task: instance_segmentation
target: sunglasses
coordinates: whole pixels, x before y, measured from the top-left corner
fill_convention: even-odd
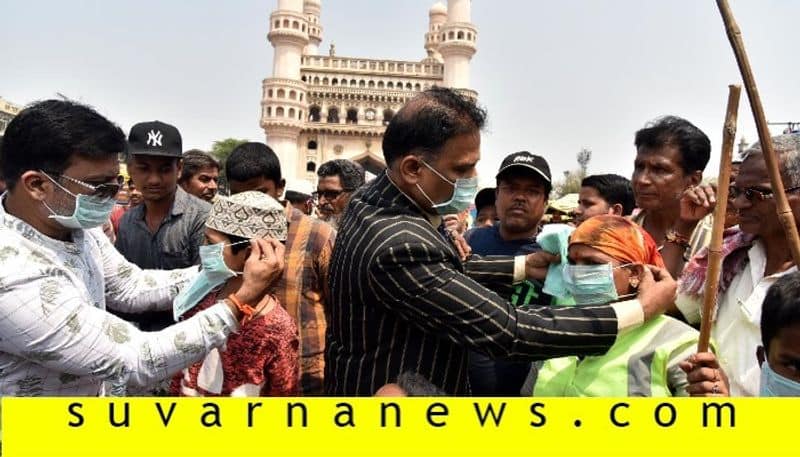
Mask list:
[[[316,191],[312,193],[312,198],[317,202],[321,196],[326,198],[328,200],[334,200],[344,193],[349,192],[348,190],[338,190],[340,191],[332,190],[326,190],[322,191]]]
[[[741,189],[733,185],[729,187],[729,199],[735,199],[740,195],[744,195],[747,200],[751,202],[758,202],[770,199],[774,197],[774,192],[770,189],[760,189],[752,187],[749,187]],[[783,190],[786,192],[792,192],[800,189],[800,186],[791,187]]]
[[[116,197],[121,187],[118,178],[116,183],[105,183],[97,185],[93,185],[68,176],[60,174],[54,174],[55,177],[70,181],[91,190],[90,196],[100,199],[111,199]],[[49,176],[51,174],[45,173]]]

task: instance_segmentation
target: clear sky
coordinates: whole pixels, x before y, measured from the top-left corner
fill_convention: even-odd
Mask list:
[[[489,185],[503,156],[523,148],[542,155],[551,163],[554,179],[576,166],[575,155],[584,146],[594,151],[589,173],[614,172],[629,176],[632,170],[634,132],[652,118],[671,113],[689,119],[708,134],[712,143],[712,160],[706,174],[716,175],[728,84],[741,80],[714,1],[572,0],[474,0],[472,17],[479,30],[478,51],[471,64],[472,84],[489,113],[489,125],[483,137],[482,183]],[[271,74],[272,49],[266,39],[269,13],[277,6],[277,0],[182,0],[92,1],[0,0],[0,96],[19,104],[56,96],[56,92],[92,105],[127,130],[138,121],[158,119],[177,125],[184,137],[184,148],[208,149],[215,140],[230,137],[264,141],[259,125],[261,80]],[[323,54],[334,41],[339,56],[419,60],[425,56],[423,46],[431,0],[322,0]],[[799,67],[795,34],[800,2],[785,0],[731,0],[731,5],[742,30],[769,121],[800,121]],[[738,136],[754,142],[756,133],[749,106],[743,92]],[[784,127],[771,128],[776,135]]]

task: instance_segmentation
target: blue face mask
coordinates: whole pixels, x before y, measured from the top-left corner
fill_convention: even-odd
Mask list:
[[[431,166],[424,161],[421,162],[437,175],[441,179],[451,185],[454,189],[451,198],[447,201],[437,204],[432,201],[421,187],[417,183],[417,187],[423,195],[430,203],[432,207],[438,214],[442,215],[455,214],[460,213],[469,208],[472,203],[478,188],[478,176],[470,178],[460,178],[453,182],[448,179]]]
[[[594,265],[565,265],[563,269],[563,275],[564,285],[566,289],[574,299],[577,305],[584,305],[603,304],[615,301],[619,299],[614,281],[612,263],[606,264]]]
[[[206,296],[217,287],[223,284],[229,279],[241,273],[232,270],[224,263],[223,250],[226,243],[218,243],[210,245],[199,246],[199,253],[201,264],[201,270],[195,278],[179,292],[173,301],[173,314],[176,321],[187,311],[195,306]],[[247,240],[227,245],[243,244],[251,242]]]
[[[764,397],[800,397],[800,382],[794,381],[778,374],[772,370],[766,361],[761,365],[760,388],[759,396]]]
[[[58,215],[46,202],[42,202],[51,213],[50,218],[56,221],[65,228],[74,230],[81,229],[89,229],[101,226],[108,221],[115,204],[115,200],[113,197],[107,198],[100,198],[95,196],[82,194],[78,195],[72,193],[47,174],[45,174],[48,178],[61,189],[75,198],[75,207],[72,215],[68,216]]]

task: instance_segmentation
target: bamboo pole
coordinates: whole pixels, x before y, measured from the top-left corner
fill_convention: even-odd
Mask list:
[[[712,234],[709,247],[708,264],[705,285],[703,308],[698,347],[698,352],[708,352],[712,322],[717,296],[722,260],[722,244],[728,196],[728,184],[730,180],[732,161],[732,156],[737,126],[738,109],[741,91],[741,85],[729,85],[729,91],[723,133],[723,137],[717,187]]]
[[[717,0],[717,5],[719,9],[741,73],[754,117],[761,147],[769,175],[779,220],[784,230],[795,265],[800,265],[800,239],[793,215],[786,196],[780,174],[779,164],[773,148],[764,111],[749,61],[747,56],[739,27],[735,20],[727,0]]]

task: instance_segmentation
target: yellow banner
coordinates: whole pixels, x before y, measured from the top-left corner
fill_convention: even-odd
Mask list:
[[[749,456],[797,456],[795,411],[800,410],[800,399],[628,399],[526,398],[522,399],[444,398],[254,398],[250,399],[94,398],[3,398],[2,403],[2,451],[5,456],[140,456],[145,455],[184,456],[406,456],[417,455],[469,457],[575,455],[606,456]]]

